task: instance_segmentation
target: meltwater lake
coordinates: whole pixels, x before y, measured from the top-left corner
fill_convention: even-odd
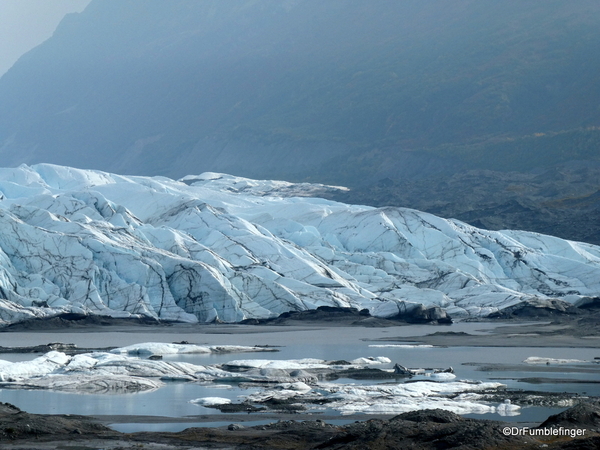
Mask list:
[[[7,347],[25,347],[53,342],[72,343],[85,348],[121,347],[146,342],[186,342],[204,345],[251,345],[274,346],[279,352],[258,353],[176,354],[163,356],[163,361],[180,361],[204,366],[251,359],[290,360],[309,358],[350,361],[362,357],[388,357],[392,362],[380,368],[390,368],[396,363],[409,368],[453,367],[457,380],[473,380],[504,383],[508,389],[562,393],[566,392],[586,396],[600,396],[600,366],[594,358],[600,356],[598,348],[528,347],[503,346],[500,340],[497,347],[458,346],[452,347],[421,346],[401,341],[402,337],[425,335],[439,331],[465,332],[474,335],[484,335],[502,324],[495,323],[456,323],[448,327],[417,325],[377,328],[307,325],[279,326],[211,325],[198,326],[176,325],[165,327],[98,328],[91,331],[33,331],[0,333],[0,345]],[[148,392],[108,394],[68,393],[36,389],[0,389],[0,401],[13,404],[30,413],[47,414],[75,414],[99,416],[120,416],[113,427],[120,431],[175,431],[191,426],[219,426],[231,422],[231,417],[220,419],[218,410],[189,402],[204,397],[228,398],[235,404],[244,396],[261,391],[256,387],[240,387],[238,383],[173,381],[156,390]],[[522,407],[515,416],[492,413],[466,415],[471,417],[530,423],[539,422],[567,407]],[[310,413],[312,418],[326,417],[328,421],[342,423],[357,420],[356,415],[343,415],[325,406]],[[577,360],[583,361],[553,365],[545,372],[543,366],[522,363],[529,357]],[[409,379],[373,380],[337,379],[336,384],[361,385],[405,383]],[[11,353],[0,355],[0,361],[28,361],[40,355]],[[237,413],[240,422],[261,423],[261,414]]]

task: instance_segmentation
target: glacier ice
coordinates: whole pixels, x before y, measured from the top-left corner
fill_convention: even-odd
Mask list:
[[[231,400],[226,398],[218,397],[202,397],[204,398],[199,398],[191,400],[188,402],[198,404],[202,406],[209,406],[229,404],[231,403]]]
[[[489,231],[410,209],[348,205],[312,197],[317,190],[314,185],[244,179],[230,175],[209,173],[176,181],[161,177],[129,177],[52,165],[42,164],[0,169],[0,325],[68,313],[104,315],[114,317],[148,317],[167,321],[236,322],[249,318],[269,318],[288,311],[298,311],[325,306],[365,308],[374,316],[391,317],[422,306],[440,308],[454,317],[483,316],[525,302],[544,307],[559,298],[577,305],[600,293],[600,247],[522,231]]]
[[[268,347],[229,345],[207,346],[192,344],[148,342],[113,349],[110,353],[133,355],[161,355],[184,354],[192,354],[227,353],[250,352],[274,352],[278,350]]]
[[[585,363],[589,361],[587,361],[576,359],[561,359],[541,357],[536,357],[532,356],[525,359],[523,362],[527,364],[543,364],[547,365],[554,364],[552,365],[561,364],[570,364]]]
[[[30,361],[11,362],[0,360],[0,388],[21,389],[46,389],[75,392],[115,393],[119,392],[153,390],[163,386],[163,381],[190,381],[205,382],[229,378],[235,375],[214,365],[198,365],[184,362],[144,359],[129,354],[148,356],[152,353],[138,350],[165,350],[165,353],[174,353],[170,344],[154,343],[147,343],[118,349],[113,352],[104,352],[98,351],[70,356],[60,351],[51,351]],[[230,346],[218,347],[196,347],[205,349],[202,353],[265,351],[259,347]],[[182,350],[193,350],[191,344]]]
[[[499,383],[470,382],[462,381],[439,383],[427,381],[418,381],[411,383],[364,385],[329,383],[321,382],[308,389],[294,389],[284,384],[244,396],[244,402],[259,403],[272,399],[294,401],[307,405],[309,410],[318,410],[318,405],[326,401],[327,407],[344,415],[359,413],[368,414],[396,414],[423,409],[442,409],[461,414],[478,414],[497,413],[504,416],[520,415],[520,406],[504,403],[496,406],[488,402],[477,392],[502,390],[505,386]]]
[[[480,393],[486,391],[500,392],[506,385],[491,382],[455,381],[450,377],[434,378],[404,383],[385,383],[374,385],[342,384],[322,381],[323,375],[332,374],[351,368],[359,369],[373,365],[390,364],[389,359],[382,357],[357,359],[351,363],[339,365],[335,362],[309,358],[294,360],[240,360],[214,365],[197,365],[183,362],[143,359],[138,356],[130,356],[126,349],[117,349],[116,353],[94,352],[69,356],[62,352],[52,351],[28,361],[12,362],[0,360],[0,389],[40,389],[85,394],[115,394],[151,391],[161,388],[168,381],[207,383],[236,382],[253,384],[252,393],[239,396],[243,402],[261,403],[273,400],[290,400],[304,403],[309,410],[318,410],[326,400],[327,407],[344,414],[363,413],[395,414],[419,409],[442,408],[462,414],[495,412],[505,415],[520,414],[519,406],[507,404],[493,406]],[[201,397],[189,401],[198,405],[212,407],[231,403],[230,399],[219,397]],[[157,343],[145,343],[138,347],[171,350],[168,345]],[[245,351],[243,346],[230,346]]]

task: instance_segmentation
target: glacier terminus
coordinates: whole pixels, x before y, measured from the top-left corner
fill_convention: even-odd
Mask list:
[[[490,231],[414,210],[395,207],[377,208],[345,204],[317,198],[321,190],[338,188],[311,184],[253,180],[212,172],[176,180],[160,177],[125,176],[46,164],[0,169],[0,326],[35,318],[48,318],[67,313],[119,317],[145,317],[168,321],[199,322],[237,322],[251,318],[270,318],[289,311],[302,311],[324,306],[366,308],[372,316],[387,318],[402,316],[417,308],[433,311],[437,317],[483,317],[521,304],[562,309],[595,301],[600,292],[600,247],[525,231]]]

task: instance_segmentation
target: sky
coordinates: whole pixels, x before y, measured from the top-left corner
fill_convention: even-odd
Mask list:
[[[0,76],[4,74],[17,60],[20,56],[41,43],[50,37],[63,17],[68,13],[82,11],[91,0],[0,0]]]

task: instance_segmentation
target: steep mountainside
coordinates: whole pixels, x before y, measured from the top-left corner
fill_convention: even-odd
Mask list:
[[[134,174],[179,176],[210,170],[255,177],[322,180],[331,183],[354,184],[389,177],[411,177],[466,168],[520,170],[572,159],[598,159],[600,86],[596,80],[600,69],[600,4],[593,0],[480,1],[360,0],[229,0],[94,0],[83,13],[67,16],[49,40],[26,55],[0,80],[0,154],[4,164],[48,162]]]
[[[495,232],[478,229],[456,220],[447,220],[411,209],[354,206],[311,197],[318,192],[331,191],[332,187],[271,181],[257,181],[209,172],[177,181],[161,177],[128,177],[49,165],[0,170],[0,324],[72,313],[185,321],[239,321],[249,318],[270,318],[287,311],[303,311],[323,306],[367,309],[373,316],[440,320],[452,317],[479,317],[503,311],[514,311],[526,305],[564,311],[594,303],[600,291],[600,247],[532,233],[513,231]]]
[[[344,191],[330,191],[320,194],[328,198],[349,203],[367,204],[375,206],[403,205],[445,217],[456,218],[475,226],[492,230],[513,229],[527,230],[600,245],[600,163],[588,161],[572,161],[567,163],[527,172],[476,170],[463,171],[455,174],[410,180],[402,177],[392,178],[387,177],[375,183]]]

